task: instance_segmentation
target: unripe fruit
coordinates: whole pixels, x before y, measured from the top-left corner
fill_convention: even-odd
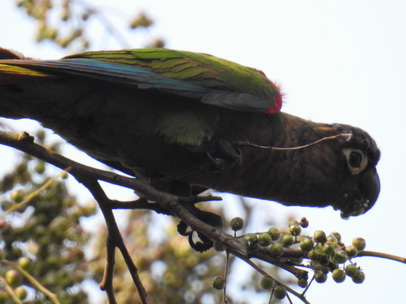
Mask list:
[[[308,285],[308,281],[306,279],[302,278],[300,279],[299,279],[297,283],[299,287],[304,288]]]
[[[329,243],[333,244],[337,244],[338,242],[337,238],[333,235],[331,233],[327,238],[326,242],[327,241]]]
[[[39,174],[40,174],[44,173],[45,169],[45,163],[43,161],[39,161],[36,165],[35,167],[35,171]]]
[[[354,239],[353,238],[352,245],[357,248],[358,251],[361,251],[365,249],[366,245],[366,240],[362,238],[359,237]]]
[[[285,247],[287,247],[293,244],[294,240],[293,236],[291,235],[285,234],[282,238],[282,245]]]
[[[345,248],[345,252],[346,252],[349,258],[351,258],[357,256],[358,252],[357,248],[355,246],[351,245]]]
[[[261,278],[260,284],[262,288],[267,289],[271,289],[274,285],[274,280],[269,276],[265,276]]]
[[[326,236],[325,232],[321,230],[318,230],[314,232],[314,236],[313,236],[315,241],[318,242],[322,243],[326,242]]]
[[[18,265],[24,270],[28,271],[32,269],[33,263],[31,259],[27,257],[23,256],[18,259]]]
[[[265,232],[266,233],[261,233],[258,238],[258,242],[260,245],[265,247],[271,244],[271,241],[272,239],[270,234]]]
[[[331,235],[334,235],[339,243],[341,240],[341,234],[338,232],[332,232]]]
[[[238,231],[242,229],[244,226],[244,221],[243,219],[239,217],[234,217],[236,218],[233,218],[230,222],[231,229],[234,231]]]
[[[338,263],[343,263],[347,261],[348,260],[348,256],[346,252],[342,250],[340,250],[335,253],[333,259],[334,257],[334,260]]]
[[[250,233],[244,236],[244,243],[250,248],[252,248],[256,246],[258,242],[258,239],[256,234]]]
[[[327,274],[324,273],[320,271],[317,271],[315,274],[315,278],[316,282],[320,283],[324,283],[327,279]]]
[[[352,277],[353,282],[357,284],[362,284],[365,279],[365,275],[363,271],[360,270],[356,272]]]
[[[21,276],[19,272],[13,269],[7,271],[4,276],[7,283],[8,284],[12,287],[16,287],[20,285],[22,280]]]
[[[220,290],[224,289],[225,285],[225,282],[223,278],[221,277],[215,277],[212,282],[213,289],[214,288]]]
[[[354,264],[350,264],[345,267],[345,272],[347,276],[352,277],[359,271],[359,267],[358,267]]]
[[[276,257],[281,256],[284,250],[282,245],[278,243],[274,243],[276,244],[272,244],[269,248],[269,252],[271,256]]]
[[[16,203],[21,203],[23,201],[25,192],[23,192],[25,191],[21,189],[19,190],[13,190],[10,194],[10,199]]]
[[[273,227],[269,229],[268,232],[270,234],[273,241],[277,240],[280,236],[280,231],[276,228]]]
[[[334,255],[335,251],[335,247],[332,245],[325,243],[322,248],[322,253],[328,256],[330,256]]]
[[[296,220],[290,220],[289,223],[289,227],[294,225],[298,225],[300,223]]]
[[[276,286],[273,292],[274,297],[279,300],[283,300],[281,299],[285,298],[286,294],[286,289],[282,286],[278,286],[280,285]]]
[[[313,249],[313,244],[312,240],[311,240],[307,238],[306,238],[302,240],[301,240],[299,245],[300,245],[301,250],[308,252],[309,251],[312,249]]]
[[[26,288],[22,287],[24,286],[21,286],[17,287],[14,291],[14,292],[18,299],[23,300],[27,297],[27,292]]]
[[[289,227],[289,231],[291,235],[296,236],[300,235],[301,231],[301,227],[297,224],[296,225],[292,225]]]
[[[59,174],[62,179],[67,179],[68,177],[68,173],[65,171],[61,171],[63,172],[59,172],[61,173]]]
[[[335,282],[340,283],[344,281],[346,277],[345,273],[342,269],[336,268],[338,269],[334,269],[332,273],[332,277]]]

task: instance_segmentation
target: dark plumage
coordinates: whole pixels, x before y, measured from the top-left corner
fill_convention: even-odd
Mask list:
[[[6,50],[0,51],[0,116],[14,118],[31,118],[39,121],[91,156],[115,168],[136,176],[149,178],[157,185],[163,186],[175,181],[248,196],[278,201],[283,204],[321,207],[331,205],[346,216],[362,214],[372,207],[379,194],[379,180],[375,167],[381,154],[374,141],[365,131],[348,125],[315,123],[279,111],[282,98],[277,87],[258,71],[207,55],[161,49],[144,49],[112,52],[91,52],[70,56],[58,61],[42,61],[27,59]],[[288,148],[309,145],[298,149],[272,149],[268,147]]]

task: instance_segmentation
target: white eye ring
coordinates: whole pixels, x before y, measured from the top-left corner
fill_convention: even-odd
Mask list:
[[[367,158],[361,150],[356,149],[346,148],[347,149],[343,149],[343,154],[345,155],[347,162],[348,167],[352,175],[356,175],[363,171],[367,167],[368,163],[368,159]],[[361,158],[359,163],[360,164],[355,166],[350,163],[354,162],[354,155],[359,155]]]

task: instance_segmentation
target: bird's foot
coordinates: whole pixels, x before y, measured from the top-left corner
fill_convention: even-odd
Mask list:
[[[214,140],[209,146],[207,152],[208,157],[211,161],[210,169],[215,172],[219,172],[220,173],[225,171],[229,166],[234,165],[240,165],[242,162],[242,154],[239,148],[237,148],[227,141],[223,140]]]

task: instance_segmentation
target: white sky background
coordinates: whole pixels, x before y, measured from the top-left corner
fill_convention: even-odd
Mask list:
[[[375,207],[365,215],[345,221],[331,208],[321,209],[286,207],[270,202],[255,201],[260,208],[271,206],[273,213],[268,217],[281,216],[286,212],[307,217],[311,224],[309,231],[323,228],[326,232],[339,231],[347,243],[355,236],[366,237],[368,249],[406,256],[405,230],[404,223],[406,211],[406,165],[404,160],[406,123],[406,2],[402,0],[377,1],[373,0],[311,1],[273,1],[194,1],[186,0],[178,1],[92,0],[99,5],[114,6],[132,14],[140,9],[145,10],[157,23],[149,32],[136,36],[131,45],[139,48],[147,35],[164,37],[168,47],[208,53],[263,70],[269,78],[278,82],[285,93],[284,111],[315,121],[347,123],[363,128],[375,138],[382,152],[382,157],[378,167],[381,180],[381,194]],[[324,284],[313,284],[308,293],[308,298],[313,304],[364,303],[401,303],[404,299],[406,266],[399,263],[373,258],[364,258],[356,260],[366,273],[366,281],[358,286],[348,279],[342,284],[335,284],[331,278]],[[67,54],[47,44],[36,45],[33,40],[34,32],[33,23],[11,5],[12,1],[3,0],[0,5],[0,46],[17,50],[29,56],[44,58],[58,58]],[[10,150],[0,146],[0,171],[3,166],[3,158]],[[94,49],[118,47],[114,45],[99,45],[95,43]],[[125,19],[121,16],[117,21],[117,27]],[[94,32],[95,40],[99,37],[102,33]],[[233,211],[230,205],[232,215],[238,215],[237,210]]]

